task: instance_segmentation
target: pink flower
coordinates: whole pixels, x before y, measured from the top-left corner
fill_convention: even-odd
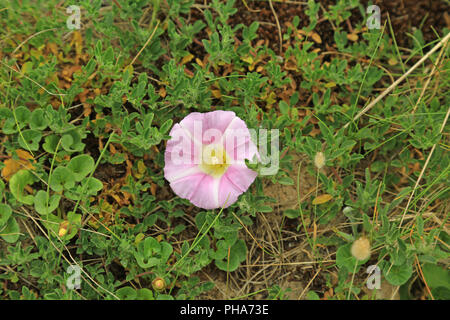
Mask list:
[[[167,143],[165,154],[165,161],[164,174],[172,189],[179,197],[190,200],[194,205],[204,209],[212,209],[229,206],[237,201],[239,195],[246,191],[256,178],[257,173],[246,166],[245,159],[252,160],[257,153],[257,149],[250,137],[250,133],[245,123],[231,111],[219,111],[204,113],[192,113],[187,116],[179,123],[175,124],[170,133],[171,138]]]

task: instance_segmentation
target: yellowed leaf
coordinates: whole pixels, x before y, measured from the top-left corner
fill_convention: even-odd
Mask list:
[[[190,54],[189,54],[184,57],[183,58],[181,62],[181,65],[183,65],[191,61],[194,57],[194,55]]]
[[[166,95],[166,91],[165,87],[161,87],[159,90],[159,94],[163,99]]]
[[[310,35],[313,41],[319,44],[323,43],[322,42],[322,40],[319,34],[313,31],[312,31]]]
[[[4,165],[5,165],[2,170],[2,175],[5,179],[7,181],[17,172],[22,169],[26,169],[30,170],[34,168],[33,164],[28,160],[33,160],[34,163],[35,161],[31,154],[24,150],[18,149],[16,152],[20,160],[16,160],[12,158],[12,157],[4,161]]]
[[[141,175],[142,174],[146,172],[146,167],[143,161],[141,160],[139,161],[138,162],[138,171]]]
[[[398,63],[396,59],[394,58],[389,58],[388,63],[389,65],[393,66],[397,64]]]
[[[214,89],[210,91],[212,92],[212,93],[215,98],[220,99],[222,97],[221,92],[220,90]]]
[[[312,203],[313,205],[317,205],[325,203],[329,201],[333,198],[330,194],[324,194],[315,198]]]
[[[349,40],[353,42],[359,41],[358,40],[358,35],[354,33],[350,33],[352,34],[347,34],[348,41]]]
[[[27,74],[31,69],[32,71],[33,65],[34,64],[30,61],[27,62],[22,65],[22,66],[21,70],[23,74]]]
[[[241,60],[251,65],[253,64],[254,60],[252,56],[248,55],[246,56],[241,58]]]

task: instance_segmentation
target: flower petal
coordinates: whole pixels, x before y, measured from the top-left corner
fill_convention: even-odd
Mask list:
[[[219,141],[211,138],[216,135],[216,139],[220,139],[232,121],[237,118],[234,112],[218,110],[206,113],[201,113],[195,112],[188,115],[180,122],[180,126],[189,133],[195,142],[206,144]]]
[[[228,168],[227,172],[223,176],[219,188],[219,204],[222,206],[226,202],[225,208],[236,202],[239,196],[248,189],[255,179],[258,173],[248,168],[244,165],[233,165]]]
[[[182,198],[187,199],[196,206],[205,209],[214,209],[219,207],[218,200],[218,195],[219,179],[216,179],[204,173],[199,173],[182,178],[175,181],[170,184],[175,193]]]
[[[228,156],[232,159],[232,163],[241,165],[245,164],[244,159],[252,160],[257,153],[257,147],[251,139],[251,134],[244,121],[237,117],[230,123],[223,136],[222,141]]]

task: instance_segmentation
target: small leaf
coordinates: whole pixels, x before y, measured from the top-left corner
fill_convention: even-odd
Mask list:
[[[15,108],[14,112],[17,122],[21,128],[25,126],[28,123],[31,116],[31,112],[27,107],[23,106],[18,106],[20,107]]]
[[[229,257],[227,253],[224,260],[220,260],[216,259],[215,262],[217,267],[222,270],[232,272],[238,268],[240,263],[246,259],[247,252],[247,248],[245,243],[241,238],[230,248]]]
[[[387,281],[391,284],[395,286],[400,286],[406,283],[411,276],[413,272],[413,269],[411,264],[410,263],[406,263],[401,265],[394,265],[387,262],[385,262],[382,267],[383,273]]]
[[[37,151],[39,148],[39,143],[42,137],[42,136],[41,132],[31,129],[26,130],[22,131],[18,138],[19,145],[23,148],[28,150]]]
[[[6,224],[12,213],[12,211],[9,205],[1,203],[0,204],[0,228]]]
[[[116,291],[116,295],[122,300],[136,300],[137,296],[137,294],[136,289],[133,288],[129,286],[127,286],[122,288],[121,288]]]
[[[31,195],[25,195],[24,190],[26,186],[34,182],[33,175],[27,170],[20,170],[10,179],[9,185],[11,192],[16,199],[21,202],[28,205],[32,205],[35,198]]]
[[[52,174],[50,178],[49,183],[51,189],[56,192],[60,192],[64,189],[69,189],[74,187],[75,183],[75,176],[73,172],[66,167],[60,166],[55,169]]]
[[[96,179],[98,178],[90,177],[87,181],[82,184],[86,184],[87,182],[87,187],[83,186],[83,188],[87,188],[85,190],[86,194],[91,195],[96,195],[98,191],[102,190],[103,188],[103,184],[100,180]]]
[[[6,226],[4,229],[0,230],[0,235],[5,241],[9,243],[13,243],[17,241],[18,240],[20,235],[20,231],[19,226],[14,218],[11,217],[8,221]]]
[[[161,126],[160,131],[162,134],[166,134],[168,132],[172,125],[173,121],[172,119],[169,119],[165,121]]]
[[[61,197],[61,196],[56,194],[51,196],[52,197],[47,197],[47,192],[43,190],[39,190],[35,196],[34,199],[35,210],[40,214],[42,215],[46,215],[52,212],[58,207]]]
[[[294,180],[292,178],[288,177],[282,177],[277,181],[281,184],[286,185],[294,185]]]
[[[333,198],[330,194],[324,194],[315,198],[312,203],[313,205],[317,205],[325,203],[329,201]]]
[[[80,181],[84,179],[91,171],[93,171],[95,163],[92,157],[88,155],[79,155],[71,159],[67,167],[74,173],[74,176],[76,181]]]
[[[283,212],[283,213],[287,218],[294,219],[300,217],[300,214],[299,210],[295,209],[288,209]]]
[[[359,265],[363,264],[368,260],[356,260],[351,253],[351,247],[352,243],[339,247],[336,253],[336,263],[339,268],[344,268],[349,272],[353,272],[353,271],[357,272],[359,269]],[[355,271],[355,265],[357,266]]]
[[[306,293],[306,298],[309,300],[320,300],[320,298],[316,292],[311,290],[312,291],[308,291],[307,295]]]
[[[422,268],[424,276],[428,286],[431,288],[444,287],[450,290],[450,272],[449,270],[439,266],[427,263],[428,264],[424,264]]]
[[[38,130],[42,131],[43,130],[47,127],[48,123],[45,117],[44,116],[45,113],[43,109],[35,109],[31,114],[30,127],[31,129]]]
[[[17,172],[22,169],[34,169],[33,165],[32,164],[29,160],[33,160],[35,163],[35,161],[32,155],[26,151],[19,149],[15,151],[17,152],[16,153],[19,158],[19,160],[14,159],[11,155],[11,158],[4,161],[4,165],[5,165],[2,170],[2,175],[5,179],[7,181]]]
[[[58,144],[60,138],[56,135],[50,135],[46,137],[45,136],[45,141],[43,145],[42,146],[45,151],[49,153],[54,154],[56,151]]]

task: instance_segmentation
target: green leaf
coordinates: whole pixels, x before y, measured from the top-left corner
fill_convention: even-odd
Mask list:
[[[24,195],[24,188],[28,185],[32,184],[34,181],[33,175],[27,170],[22,169],[12,176],[9,182],[10,191],[17,200],[25,204],[29,205],[33,205],[34,197],[31,195]]]
[[[39,143],[42,137],[42,136],[41,132],[31,129],[26,130],[22,131],[18,138],[19,144],[22,148],[27,150],[36,151],[39,149]]]
[[[165,265],[173,250],[172,246],[166,242],[159,243],[155,238],[149,237],[139,243],[135,255],[136,260],[139,266],[143,268],[149,268],[155,266],[161,265]]]
[[[79,130],[71,130],[62,136],[61,141],[61,145],[63,149],[69,152],[78,152],[83,150],[84,146],[84,145],[81,141],[81,134],[77,131]]]
[[[47,192],[43,190],[39,190],[35,196],[34,199],[35,210],[40,214],[43,215],[47,215],[52,212],[58,207],[61,197],[61,196],[56,194],[49,197],[47,197]]]
[[[20,106],[14,109],[15,116],[15,120],[16,118],[17,122],[21,128],[25,126],[28,123],[31,116],[31,112],[27,107],[23,106]]]
[[[296,209],[288,209],[283,212],[283,213],[287,218],[294,219],[300,217],[300,211]]]
[[[10,243],[14,243],[18,240],[20,235],[19,236],[20,231],[19,226],[16,221],[13,217],[10,217],[5,228],[0,230],[0,234],[3,239],[7,242]]]
[[[36,109],[31,113],[30,128],[32,129],[41,131],[45,129],[48,125],[47,119],[46,119],[44,115],[45,113],[43,109]]]
[[[169,119],[167,120],[162,124],[160,128],[160,132],[163,134],[166,134],[168,132],[172,125],[173,121],[172,119]]]
[[[138,289],[137,292],[136,300],[154,300],[153,292],[150,290],[146,288],[141,288],[143,289]]]
[[[339,248],[336,253],[336,263],[339,268],[345,268],[348,272],[352,273],[355,269],[355,264],[356,266],[356,273],[359,269],[359,266],[365,263],[368,260],[364,260],[360,261],[355,259],[351,253],[351,248],[352,244],[350,243],[339,247]]]
[[[6,224],[12,213],[12,210],[9,205],[1,203],[0,204],[0,228],[4,226]]]
[[[74,187],[75,183],[75,176],[73,172],[66,167],[60,166],[55,169],[52,174],[50,178],[49,183],[51,189],[56,192],[60,192],[64,189],[69,189]]]
[[[94,166],[95,164],[93,159],[91,156],[82,154],[84,155],[79,155],[71,159],[67,167],[73,172],[76,181],[80,181],[84,179],[90,172],[94,170]]]
[[[116,292],[116,295],[122,300],[134,300],[137,298],[137,294],[136,289],[133,288],[129,286],[118,289]]]
[[[233,272],[239,267],[240,263],[246,259],[247,252],[247,248],[245,243],[241,238],[235,242],[235,244],[231,247],[229,256],[228,258],[228,253],[225,257],[224,260],[220,260],[216,259],[215,263],[218,268],[224,271]]]
[[[406,283],[411,276],[412,275],[413,269],[411,263],[407,263],[400,265],[394,265],[387,262],[385,262],[382,266],[383,273],[387,281],[391,284],[395,286],[400,286]]]
[[[434,298],[438,300],[450,300],[450,289],[449,289],[445,287],[439,287],[431,289],[431,292]]]
[[[288,177],[282,177],[277,181],[281,184],[286,185],[294,185],[294,180],[292,178]]]
[[[83,183],[83,188],[85,188],[84,190],[87,195],[96,195],[98,191],[102,190],[103,188],[103,183],[99,180],[97,178],[91,177],[84,182]]]
[[[46,137],[45,136],[45,141],[43,145],[42,146],[45,151],[49,153],[54,154],[56,151],[58,144],[60,138],[56,135],[50,135]]]
[[[53,236],[58,233],[60,225],[60,224],[63,220],[55,215],[54,214],[50,214],[44,217],[46,218],[41,221],[45,228],[50,231],[52,231],[48,233],[52,236]]]
[[[439,266],[427,263],[422,266],[422,270],[426,281],[429,287],[431,288],[444,287],[448,289],[450,289],[450,271]]]
[[[79,229],[81,226],[81,218],[82,218],[81,214],[73,213],[75,212],[71,211],[67,214],[67,219],[69,222],[69,233],[64,236],[66,240],[68,240],[72,238],[77,234]]]
[[[308,291],[307,295],[306,293],[306,298],[309,300],[320,300],[320,298],[316,292],[314,291]]]

